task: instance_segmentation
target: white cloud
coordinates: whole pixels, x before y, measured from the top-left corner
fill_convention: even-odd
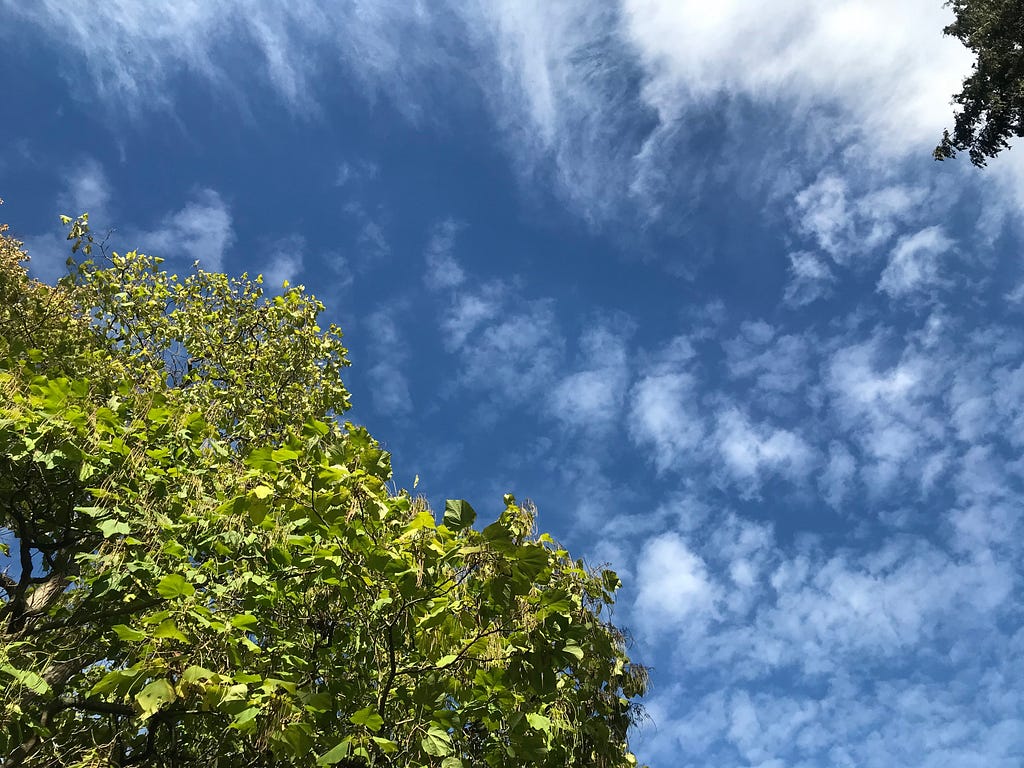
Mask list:
[[[74,218],[83,213],[89,213],[91,230],[98,241],[102,241],[111,225],[111,185],[103,166],[93,158],[86,158],[81,163],[72,166],[62,176],[56,202],[57,212]],[[60,224],[55,214],[52,231],[29,235],[24,238],[27,250],[31,258],[29,264],[32,275],[45,282],[52,283],[66,274],[66,263],[71,254],[71,244],[66,239],[66,230]]]
[[[790,280],[786,288],[784,297],[786,302],[795,306],[801,306],[831,295],[835,277],[827,262],[812,252],[800,251],[789,254],[790,266]]]
[[[629,376],[628,356],[624,334],[603,326],[597,326],[587,330],[581,339],[582,369],[564,376],[552,389],[549,399],[549,409],[562,423],[575,428],[600,431],[609,427],[621,418]]]
[[[372,313],[366,318],[365,333],[373,335],[372,353],[376,359],[366,372],[373,407],[378,413],[386,415],[393,419],[400,419],[409,415],[413,409],[413,401],[404,367],[408,358],[408,352],[395,316],[402,311],[400,307],[393,305]]]
[[[867,462],[862,472],[869,489],[876,494],[883,494],[896,479],[920,477],[918,471],[931,455],[940,450],[945,436],[944,415],[933,410],[931,405],[940,394],[942,378],[936,361],[909,348],[898,362],[890,366],[879,365],[887,345],[884,340],[874,336],[867,342],[843,347],[833,354],[828,364],[825,380],[838,423],[859,446]]]
[[[468,336],[481,326],[499,315],[505,300],[505,287],[499,284],[486,284],[477,292],[461,292],[455,298],[452,305],[443,309],[442,328],[445,346],[450,350],[458,350],[465,344]]]
[[[212,271],[222,271],[225,256],[235,240],[230,209],[217,192],[211,189],[201,189],[194,195],[194,199],[179,211],[166,215],[155,229],[134,235],[140,249],[159,256],[200,261],[203,268]]]
[[[864,178],[854,169],[830,169],[821,172],[814,182],[794,194],[791,214],[797,230],[808,238],[835,263],[844,266],[856,266],[855,258],[868,256],[891,240],[900,229],[922,214],[922,207],[929,194],[925,188],[887,182],[888,177],[893,175],[891,169]],[[827,263],[814,264],[805,258],[800,262],[806,271],[817,272],[827,268]]]
[[[264,283],[268,290],[275,292],[280,291],[285,280],[294,285],[303,268],[305,244],[304,238],[298,235],[293,235],[279,240],[273,244],[267,257],[262,272],[264,279]]]
[[[702,624],[713,610],[717,591],[709,579],[705,563],[687,548],[681,537],[673,533],[667,533],[649,540],[637,560],[636,578],[640,586],[632,611],[634,620],[649,633],[671,632],[683,628],[688,624]]]
[[[912,293],[934,286],[940,282],[939,271],[939,258],[952,247],[953,241],[944,234],[941,227],[933,226],[901,238],[893,251],[888,265],[883,272],[878,284],[878,289],[894,298],[900,298]]]
[[[451,219],[447,219],[434,226],[426,250],[427,271],[424,278],[427,285],[431,290],[453,289],[459,287],[465,280],[465,273],[454,256],[456,238],[461,227],[458,223]]]
[[[460,357],[458,384],[486,394],[491,398],[491,405],[507,407],[535,401],[539,393],[547,391],[556,379],[564,354],[565,341],[551,301],[543,299],[523,299],[502,283],[487,283],[475,291],[458,291],[448,304],[442,303],[440,323],[445,347]]]
[[[819,482],[821,493],[828,504],[835,508],[840,506],[851,491],[851,487],[856,471],[856,461],[847,447],[838,441],[833,441],[829,447],[829,457],[824,471]]]
[[[344,187],[361,182],[374,180],[379,175],[379,167],[374,161],[364,160],[344,160],[339,164],[335,179],[335,186]]]
[[[383,212],[379,210],[371,211],[361,202],[357,200],[351,200],[343,206],[343,210],[355,226],[356,233],[353,248],[353,258],[361,266],[382,262],[391,254],[391,247],[382,224]]]
[[[549,179],[559,196],[597,228],[616,233],[623,217],[666,224],[730,163],[724,157],[695,151],[705,111],[723,95],[727,135],[743,121],[732,105],[749,100],[756,109],[782,111],[790,129],[747,148],[731,138],[735,181],[783,193],[822,172],[808,212],[819,226],[844,228],[836,217],[858,205],[843,191],[849,176],[876,177],[895,159],[912,153],[925,158],[950,118],[949,101],[971,61],[965,48],[940,33],[951,13],[927,0],[912,0],[896,7],[883,0],[863,0],[823,6],[807,0],[787,0],[768,13],[752,14],[739,2],[725,2],[712,11],[689,0],[623,0],[613,3],[515,1],[454,3],[359,2],[326,4],[300,0],[286,5],[229,0],[221,3],[120,1],[116,6],[94,8],[83,0],[26,4],[0,0],[15,22],[28,23],[78,55],[66,59],[76,83],[83,65],[99,93],[123,112],[173,108],[173,81],[185,70],[246,109],[247,78],[257,77],[293,111],[315,115],[339,67],[369,101],[385,98],[415,123],[447,121],[446,105],[431,101],[439,93],[472,90],[485,101],[530,197]],[[883,220],[865,234],[870,242],[880,237],[910,187],[873,182],[862,203],[873,196]],[[375,173],[372,163],[348,159],[336,174],[342,186]],[[838,161],[842,169],[823,171],[826,159]],[[236,51],[246,51],[242,72]]]
[[[685,457],[699,448],[705,433],[704,421],[697,404],[697,388],[695,379],[690,373],[659,373],[643,376],[632,389],[629,428],[632,439],[640,448],[650,448],[653,452],[653,462],[660,472],[671,468],[682,469],[682,462]]]
[[[734,408],[729,408],[719,415],[715,433],[721,457],[732,476],[743,488],[745,493],[757,493],[762,475],[767,472],[776,472],[795,481],[803,480],[815,462],[815,454],[803,439],[788,430],[755,425],[744,415]]]
[[[881,0],[865,0],[824,5],[806,0],[790,0],[773,6],[770,12],[754,13],[739,0],[718,3],[713,9],[695,0],[624,0],[622,25],[630,41],[637,47],[651,76],[644,93],[667,121],[678,117],[690,103],[708,99],[723,91],[761,99],[787,99],[806,112],[811,105],[834,105],[844,110],[843,118],[861,127],[872,140],[873,151],[892,155],[912,148],[927,152],[948,120],[948,101],[971,64],[968,52],[956,41],[941,35],[952,14],[927,0],[913,0],[897,5]]]
[[[92,157],[87,159],[64,175],[65,186],[58,198],[58,204],[62,209],[61,213],[74,217],[83,213],[89,213],[92,224],[102,226],[109,215],[109,206],[112,196],[110,182],[102,165]]]
[[[170,108],[173,91],[168,85],[183,69],[201,77],[245,106],[236,53],[245,50],[244,72],[263,76],[288,106],[302,112],[316,111],[316,82],[327,62],[310,52],[336,57],[353,73],[369,96],[383,91],[411,117],[418,117],[422,108],[418,85],[428,82],[429,65],[444,61],[444,43],[452,18],[442,8],[430,14],[420,3],[343,3],[326,5],[308,0],[296,0],[287,4],[251,3],[241,0],[213,3],[192,0],[170,3],[124,0],[114,5],[98,6],[79,0],[66,3],[45,0],[29,5],[3,0],[3,5],[14,19],[27,19],[61,43],[78,51],[99,93],[120,108]]]
[[[812,363],[809,340],[802,335],[778,333],[776,329],[764,321],[755,321],[741,324],[738,335],[722,343],[729,375],[736,379],[753,381],[757,395],[770,401],[772,409],[776,411],[802,411],[806,406],[806,402],[797,396],[814,374]]]

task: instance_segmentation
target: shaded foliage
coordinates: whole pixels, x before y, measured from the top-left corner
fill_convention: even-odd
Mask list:
[[[987,160],[1009,146],[1009,139],[1024,135],[1024,0],[951,0],[950,4],[956,15],[956,20],[944,29],[945,34],[956,37],[975,54],[976,58],[971,74],[964,80],[961,92],[954,96],[954,103],[960,107],[952,134],[947,130],[933,154],[939,160],[956,156],[957,151],[967,151],[974,165],[984,166]]]

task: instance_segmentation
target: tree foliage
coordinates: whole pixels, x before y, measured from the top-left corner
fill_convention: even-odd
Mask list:
[[[0,557],[0,724],[0,759],[3,766],[285,766],[289,765],[514,766],[634,766],[626,737],[647,679],[645,669],[629,661],[623,636],[607,616],[620,581],[611,570],[589,570],[547,535],[536,535],[533,509],[506,495],[496,521],[481,527],[467,501],[448,501],[440,522],[422,500],[390,487],[390,458],[364,429],[338,421],[350,402],[339,375],[347,361],[339,329],[316,324],[323,306],[299,287],[265,297],[260,280],[194,270],[183,279],[163,271],[160,260],[136,252],[84,261],[53,288],[28,279],[19,243],[2,234],[0,245]],[[75,250],[94,251],[86,219],[68,222]]]
[[[1009,139],[1024,135],[1024,0],[950,0],[957,19],[944,29],[945,34],[956,37],[976,55],[972,73],[964,80],[961,92],[953,100],[961,109],[955,116],[955,125],[952,134],[947,130],[934,152],[935,159],[941,160],[955,156],[958,151],[967,151],[974,165],[984,166],[987,160],[1009,146]]]

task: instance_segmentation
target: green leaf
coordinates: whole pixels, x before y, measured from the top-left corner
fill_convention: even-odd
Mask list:
[[[170,682],[165,679],[157,679],[145,686],[140,693],[134,697],[139,707],[142,718],[146,719],[156,713],[163,705],[173,702],[176,697],[174,689]]]
[[[278,463],[295,460],[299,458],[300,454],[296,451],[286,448],[280,448],[272,450],[271,454],[271,458],[273,462]]]
[[[231,618],[230,622],[233,627],[240,629],[248,629],[255,626],[257,623],[257,618],[251,614],[237,614]]]
[[[145,633],[122,624],[112,626],[112,628],[120,640],[130,642],[138,642],[146,639],[148,637]]]
[[[533,729],[540,731],[550,732],[551,728],[551,720],[547,717],[538,713],[528,713],[526,716],[527,721]]]
[[[398,751],[398,746],[395,742],[385,738],[377,736],[372,736],[373,742],[385,753],[392,753]]]
[[[263,500],[269,497],[273,494],[273,489],[265,485],[259,485],[252,490],[252,494],[258,499]]]
[[[472,525],[476,518],[476,512],[468,502],[464,500],[447,500],[445,504],[445,510],[443,520],[443,524],[451,530],[456,531],[464,530]]]
[[[108,518],[100,521],[97,526],[104,537],[105,538],[110,538],[118,534],[125,535],[130,532],[130,528],[126,522],[114,519]]]
[[[177,627],[175,623],[172,619],[167,619],[160,624],[153,633],[153,638],[168,639],[172,639],[187,643],[188,639]]]
[[[568,644],[562,649],[565,653],[573,657],[578,661],[582,661],[584,657],[584,651],[579,645],[573,644]]]
[[[252,706],[242,710],[236,715],[229,727],[239,730],[251,730],[255,725],[255,718],[261,712],[261,708],[257,706]]]
[[[214,677],[215,673],[210,670],[200,666],[192,665],[187,668],[182,675],[181,680],[184,682],[195,682],[199,680],[207,680]]]
[[[267,472],[271,474],[276,474],[278,467],[278,463],[272,456],[273,451],[270,447],[265,447],[254,450],[245,460],[245,464],[249,467]]]
[[[137,673],[129,671],[115,670],[109,672],[94,685],[90,690],[88,695],[90,697],[106,693],[115,689],[122,685],[135,679]]]
[[[433,756],[443,757],[451,754],[453,750],[451,738],[448,732],[432,725],[428,730],[427,734],[421,739],[421,746],[426,753]]]
[[[9,664],[0,665],[0,671],[5,673],[14,678],[17,682],[35,693],[42,695],[50,692],[50,687],[46,680],[36,673],[28,670],[19,670]]]
[[[195,588],[181,574],[168,574],[161,579],[157,586],[157,592],[163,597],[169,599],[173,599],[184,596],[192,596],[195,592]]]
[[[327,752],[316,758],[316,765],[333,765],[340,762],[348,755],[350,747],[350,741],[347,737]]]
[[[374,707],[370,706],[356,712],[349,718],[350,722],[356,725],[363,725],[372,731],[379,731],[383,724],[383,718],[379,715]]]
[[[444,759],[441,764],[441,768],[463,768],[463,763],[461,759],[457,757],[453,756],[449,756]]]

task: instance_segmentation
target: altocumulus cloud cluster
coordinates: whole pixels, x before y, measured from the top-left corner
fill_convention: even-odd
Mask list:
[[[542,526],[620,572],[626,585],[615,619],[631,629],[637,657],[654,667],[648,722],[636,732],[637,752],[653,766],[1019,766],[1024,759],[1024,596],[1021,589],[1024,492],[1024,273],[1019,258],[1024,210],[1024,165],[1011,151],[982,173],[964,163],[933,164],[929,153],[951,119],[949,100],[971,63],[966,51],[940,33],[950,13],[935,2],[781,0],[759,13],[739,1],[497,2],[36,2],[2,1],[6,59],[41,49],[30,69],[89,130],[32,114],[28,90],[12,91],[25,125],[5,124],[2,176],[30,179],[37,205],[90,213],[118,227],[116,237],[177,259],[304,282],[327,300],[350,334],[357,413],[394,450],[401,483],[418,473],[428,494],[467,495],[480,509],[508,489],[539,501]],[[53,279],[64,264],[59,233],[24,213],[36,274]],[[15,218],[18,189],[3,190]]]

